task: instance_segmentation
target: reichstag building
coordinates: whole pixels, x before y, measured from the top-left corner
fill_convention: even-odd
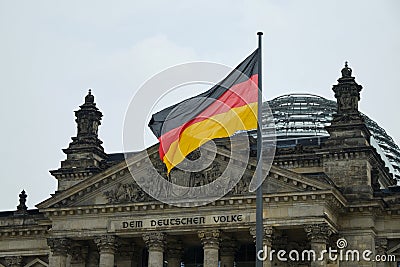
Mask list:
[[[145,180],[152,174],[146,167],[146,159],[150,158],[157,171],[166,179],[174,179],[194,186],[210,183],[224,171],[232,148],[228,140],[216,140],[217,153],[211,165],[202,171],[188,172],[174,169],[169,177],[158,155],[158,145],[133,153],[126,160],[123,153],[109,154],[104,151],[97,131],[103,117],[90,91],[76,113],[77,134],[63,151],[67,156],[59,168],[50,171],[58,183],[58,190],[32,210],[26,207],[27,191],[16,197],[16,210],[0,212],[0,267],[37,267],[41,266],[62,267],[90,267],[94,266],[111,267],[219,267],[255,267],[255,193],[249,192],[248,187],[255,169],[255,140],[253,132],[245,133],[250,141],[250,160],[245,163],[236,160],[236,164],[245,164],[245,171],[239,182],[221,198],[203,206],[176,207],[156,200],[139,187],[132,175]],[[262,266],[400,266],[400,150],[391,137],[375,122],[359,111],[358,105],[362,88],[352,75],[352,70],[345,64],[337,83],[332,87],[335,101],[313,95],[301,94],[284,95],[269,101],[276,127],[276,150],[272,166],[263,184],[264,222],[263,241],[267,251],[297,251],[312,250],[318,254],[329,248],[363,252],[369,251],[370,260],[350,260],[326,258],[319,260],[266,258]],[[377,261],[374,255],[379,255],[387,261]],[[338,240],[345,242],[344,247]]]

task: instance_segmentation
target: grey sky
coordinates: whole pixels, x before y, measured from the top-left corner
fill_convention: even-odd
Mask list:
[[[180,63],[196,60],[217,62],[234,66],[257,47],[256,32],[262,30],[264,34],[264,89],[268,98],[291,92],[304,92],[317,94],[332,99],[331,85],[335,84],[345,60],[349,61],[356,79],[363,87],[360,109],[377,122],[399,143],[400,139],[400,126],[398,122],[400,72],[400,1],[308,1],[304,0],[280,1],[51,1],[0,1],[0,110],[1,122],[0,145],[1,150],[0,163],[0,210],[13,210],[18,203],[18,193],[24,188],[28,194],[28,204],[30,208],[53,193],[57,182],[49,175],[48,170],[57,169],[65,156],[62,152],[76,132],[73,112],[82,103],[88,88],[92,88],[98,105],[104,115],[100,136],[108,153],[122,151],[122,128],[125,111],[134,92],[148,78],[167,67]]]

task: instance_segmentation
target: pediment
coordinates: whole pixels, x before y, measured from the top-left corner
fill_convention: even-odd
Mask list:
[[[387,253],[389,254],[400,255],[400,243],[398,243],[394,245],[389,249],[388,249]]]
[[[102,172],[87,179],[62,192],[56,194],[38,205],[38,209],[75,207],[99,205],[122,204],[144,202],[153,202],[155,200],[141,189],[136,182],[128,168],[134,169],[134,174],[135,178],[144,179],[150,175],[155,175],[145,167],[150,161],[159,169],[164,167],[158,156],[157,146],[153,146],[146,150],[135,154],[127,160],[111,167]],[[263,185],[265,193],[302,192],[316,190],[326,190],[331,188],[331,185],[323,183],[294,172],[273,165],[266,180]],[[218,153],[212,163],[206,170],[195,173],[188,173],[178,170],[172,172],[168,178],[174,183],[187,186],[199,186],[210,181],[214,177],[218,177],[226,167],[228,159],[224,149],[219,149]],[[225,197],[255,194],[247,190],[255,170],[254,161],[250,161],[247,166],[244,174],[237,184],[227,193]],[[238,164],[241,164],[238,158]]]
[[[37,258],[33,260],[24,266],[25,267],[43,267],[41,266],[45,267],[50,266],[45,262],[43,261],[38,258]]]

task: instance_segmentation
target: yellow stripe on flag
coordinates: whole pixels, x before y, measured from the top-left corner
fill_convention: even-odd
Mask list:
[[[171,169],[184,160],[185,157],[193,151],[211,139],[228,137],[233,135],[236,132],[240,130],[249,130],[257,128],[257,102],[231,109],[227,112],[215,115],[197,123],[191,125],[185,129],[177,140],[173,142],[163,158],[163,162],[167,165],[168,174],[171,170]]]

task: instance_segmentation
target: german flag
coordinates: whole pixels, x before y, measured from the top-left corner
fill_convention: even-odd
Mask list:
[[[227,137],[231,136],[236,132],[242,130],[249,130],[257,128],[258,74],[259,49],[257,49],[233,70],[227,77],[207,91],[197,96],[185,100],[154,114],[149,123],[150,128],[160,142],[159,151],[160,158],[166,165],[168,173],[190,153],[211,139]]]

